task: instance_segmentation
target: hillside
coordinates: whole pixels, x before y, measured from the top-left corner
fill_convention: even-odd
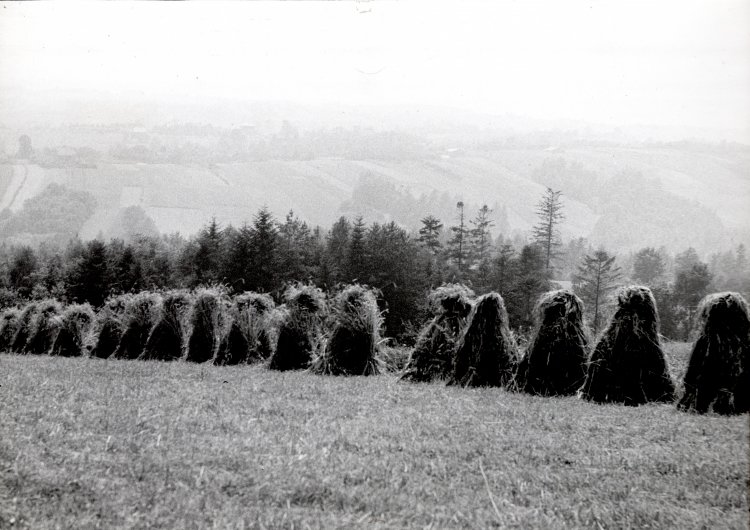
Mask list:
[[[393,160],[384,157],[359,159],[307,156],[305,160],[284,159],[244,160],[203,163],[152,163],[121,161],[105,155],[93,163],[56,164],[63,167],[42,167],[37,163],[11,159],[0,168],[0,207],[18,213],[26,199],[37,195],[52,182],[92,194],[98,206],[79,232],[85,239],[112,231],[121,208],[141,205],[162,232],[192,233],[214,215],[222,223],[242,224],[265,204],[280,218],[290,209],[310,223],[328,226],[339,216],[363,214],[370,221],[394,220],[415,229],[421,216],[431,212],[450,224],[457,199],[465,201],[472,216],[473,209],[485,203],[495,209],[496,231],[526,233],[535,221],[535,206],[546,185],[563,191],[566,217],[562,232],[565,237],[583,236],[614,249],[627,249],[653,245],[682,249],[691,245],[707,251],[750,240],[750,220],[746,210],[750,200],[750,156],[745,149],[699,150],[679,145],[624,147],[578,145],[570,148],[514,147],[434,150]]]

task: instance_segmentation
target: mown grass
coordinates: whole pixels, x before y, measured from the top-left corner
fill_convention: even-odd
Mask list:
[[[0,367],[0,528],[166,527],[171,528],[412,528],[564,527],[747,528],[748,418],[688,415],[664,404],[634,408],[595,405],[572,398],[538,398],[492,389],[463,389],[435,384],[411,384],[396,381],[395,376],[345,378],[273,372],[262,366],[219,367],[190,364],[2,355]],[[684,357],[684,349],[673,347],[669,357]]]

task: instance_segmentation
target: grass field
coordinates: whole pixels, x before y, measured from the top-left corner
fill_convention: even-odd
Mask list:
[[[545,528],[578,527],[601,528],[747,528],[748,417],[691,416],[664,404],[634,408],[595,405],[572,398],[536,398],[494,389],[463,389],[435,384],[401,384],[393,374],[369,378],[344,378],[272,372],[262,366],[238,367],[1,355],[0,360],[0,528],[149,528],[486,528],[490,527]]]

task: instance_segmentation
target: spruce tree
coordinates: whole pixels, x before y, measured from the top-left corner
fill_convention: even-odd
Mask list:
[[[555,191],[548,187],[537,206],[537,215],[539,219],[538,223],[533,227],[533,239],[542,249],[545,261],[545,269],[548,275],[551,275],[552,262],[557,256],[557,249],[561,244],[561,240],[558,228],[559,223],[565,218],[562,212],[561,191]]]
[[[430,251],[435,256],[439,254],[442,249],[442,245],[440,241],[440,236],[442,232],[443,226],[439,219],[431,215],[429,215],[421,219],[422,226],[419,230],[419,237],[417,241]]]
[[[466,226],[465,218],[464,203],[460,201],[456,204],[457,212],[457,218],[458,224],[450,228],[453,235],[448,244],[448,253],[450,258],[456,263],[459,273],[468,268],[470,264],[468,261],[468,252],[467,243],[469,232]]]
[[[250,285],[252,289],[261,292],[268,292],[277,287],[276,282],[278,276],[277,243],[278,234],[273,217],[268,208],[264,206],[259,211],[254,218],[251,239],[251,246],[252,254],[250,276]]]
[[[606,295],[614,289],[617,281],[621,276],[621,269],[615,265],[616,256],[611,256],[602,248],[589,255],[585,256],[574,280],[574,289],[585,304],[588,312],[593,315],[593,332],[597,333],[602,322],[602,313],[601,308],[605,301]]]

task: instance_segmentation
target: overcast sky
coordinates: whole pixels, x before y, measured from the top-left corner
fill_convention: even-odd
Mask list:
[[[677,1],[491,2],[478,4],[434,2],[221,3],[3,3],[0,12],[0,99],[18,91],[97,90],[116,96],[127,93],[159,98],[228,96],[257,100],[287,100],[297,102],[420,103],[495,113],[510,113],[544,119],[571,119],[618,125],[646,124],[699,127],[728,131],[727,136],[747,140],[750,123],[750,2],[744,0]]]

